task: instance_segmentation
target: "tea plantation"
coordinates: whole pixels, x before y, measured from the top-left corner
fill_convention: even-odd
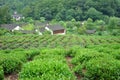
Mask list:
[[[120,36],[114,37],[116,36],[83,36],[67,35],[63,36],[57,35],[53,36],[47,35],[42,36],[32,35],[25,35],[21,36],[0,36],[0,80],[14,80],[12,79],[11,79],[10,75],[15,74],[17,75],[17,80],[120,80]],[[8,77],[5,76],[7,75]]]

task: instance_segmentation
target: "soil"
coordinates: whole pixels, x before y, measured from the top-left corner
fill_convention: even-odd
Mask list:
[[[71,61],[72,57],[66,57],[66,60],[68,65],[71,70],[73,66],[73,64],[71,64]]]
[[[12,73],[14,74],[6,75],[5,74],[5,79],[3,80],[18,80],[18,74],[16,73]]]
[[[68,65],[71,70],[72,70],[73,66],[73,64],[71,62],[72,57],[68,57],[70,56],[66,57],[66,60]],[[77,80],[81,80],[81,76],[77,74],[74,73],[74,74],[77,78]]]

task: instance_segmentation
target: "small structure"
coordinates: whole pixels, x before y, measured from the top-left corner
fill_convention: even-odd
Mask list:
[[[39,35],[43,35],[43,32],[46,30],[44,29],[46,28],[42,27],[39,29],[35,29],[35,33],[36,31]]]
[[[19,26],[20,25],[14,24],[2,24],[1,27],[2,28],[6,29],[13,32],[13,31],[18,30],[22,30],[24,29]]]
[[[24,19],[24,18],[21,14],[17,14],[17,12],[14,12],[13,16],[12,14],[13,20],[14,18],[17,22],[18,21],[22,19]]]
[[[93,34],[97,31],[95,29],[93,30],[86,30],[86,33],[89,34]]]
[[[46,23],[36,22],[35,23],[35,33],[36,31],[39,35],[43,35],[44,31],[45,31],[45,27]]]
[[[65,35],[66,33],[66,31],[62,26],[58,25],[49,25],[47,24],[45,28],[47,30],[51,32],[51,35],[56,34]]]
[[[51,25],[47,22],[42,23],[38,22],[36,22],[35,25],[35,31],[40,35],[44,35],[42,34],[46,31],[50,32],[51,35],[56,34],[64,35],[66,32],[66,30],[60,25]]]

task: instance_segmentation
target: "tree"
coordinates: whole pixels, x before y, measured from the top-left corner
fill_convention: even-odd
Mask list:
[[[95,22],[95,20],[103,18],[102,17],[102,13],[98,11],[94,8],[90,8],[87,12],[87,18],[92,18]]]
[[[9,13],[10,13],[9,10],[8,6],[1,6],[0,9],[0,24],[9,23],[11,22],[11,17]]]
[[[45,17],[40,17],[40,22],[45,22]]]
[[[113,29],[117,28],[118,22],[119,22],[119,18],[114,17],[110,17],[108,25],[108,29],[113,30]]]

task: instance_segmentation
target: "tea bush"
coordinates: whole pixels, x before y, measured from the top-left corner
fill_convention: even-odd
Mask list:
[[[35,50],[32,49],[30,50],[25,50],[24,53],[26,54],[26,58],[29,60],[32,60],[34,57],[35,56],[39,54],[40,54],[40,50],[33,49]]]
[[[26,58],[25,54],[19,53],[21,52],[17,52],[13,53],[11,50],[10,54],[8,51],[7,54],[2,51],[4,53],[0,53],[1,57],[0,55],[0,64],[3,68],[5,74],[9,74],[14,72],[18,72],[20,69],[24,61],[25,63],[27,61]]]
[[[0,80],[4,80],[4,72],[2,66],[0,66]]]
[[[22,61],[16,57],[9,56],[9,58],[7,57],[0,58],[3,60],[0,60],[0,64],[3,68],[5,74],[9,74],[14,72],[18,72],[16,71],[20,70],[20,68],[22,65]]]
[[[68,49],[66,49],[65,57],[66,56],[74,57],[77,52],[79,52],[80,49],[84,49],[79,46],[75,46],[73,47],[72,47]]]
[[[97,51],[101,53],[101,52],[105,54],[106,54],[106,53],[111,55],[116,59],[120,60],[120,45],[118,44],[101,44],[103,45],[99,45],[95,46],[96,45],[92,46],[94,45],[87,47],[90,49],[96,50]]]
[[[105,57],[107,58],[101,58],[93,59],[89,60],[86,64],[86,69],[85,67],[86,71],[84,74],[84,78],[91,80],[119,80],[120,78],[120,61],[118,61],[114,59],[109,58]]]
[[[102,53],[97,52],[96,50],[86,49],[81,49],[80,51],[79,49],[79,53],[78,51],[75,56],[72,60],[72,63],[76,65],[79,64],[83,64],[90,60],[90,59],[95,58],[104,57],[108,57],[108,56],[112,58],[112,56]]]
[[[60,80],[60,79],[64,80],[68,79],[66,80],[75,80],[75,78],[72,73],[71,73],[69,68],[66,64],[61,62],[61,61],[56,60],[56,61],[51,59],[47,60],[42,60],[42,59],[40,60],[35,60],[24,65],[20,73],[19,72],[19,76],[20,80],[25,80],[27,78],[29,79],[34,78],[38,78],[38,80]]]
[[[65,49],[53,48],[55,49],[44,49],[40,51],[40,54],[50,54],[59,55],[63,55],[64,57],[65,53]]]
[[[54,54],[50,54],[46,53],[47,54],[39,54],[38,56],[34,57],[34,60],[42,60],[40,59],[45,60],[50,60],[48,59],[56,60],[66,63],[66,61],[63,55],[59,55],[52,53]]]

